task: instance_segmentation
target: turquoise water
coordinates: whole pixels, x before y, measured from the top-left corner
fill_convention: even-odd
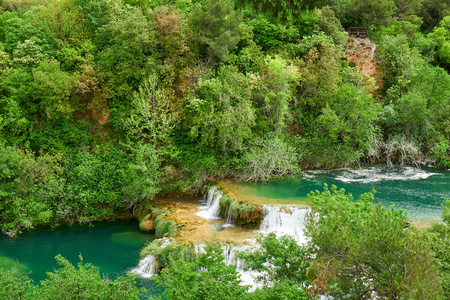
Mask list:
[[[14,265],[18,266],[24,272],[32,271],[29,275],[36,283],[46,278],[46,272],[52,271],[58,267],[54,258],[59,253],[75,265],[79,262],[79,255],[82,255],[84,263],[91,263],[98,268],[101,275],[113,280],[118,276],[124,275],[138,265],[140,258],[140,251],[146,242],[155,239],[154,235],[140,231],[138,221],[124,221],[100,223],[96,223],[94,227],[84,226],[60,227],[56,229],[38,229],[26,232],[15,238],[10,238],[4,235],[0,235],[0,267],[9,268]],[[150,290],[150,295],[157,295],[161,292],[150,279],[139,279],[137,284]]]
[[[375,200],[386,206],[394,205],[394,207],[408,210],[408,218],[412,221],[441,221],[441,204],[444,198],[450,198],[450,171],[424,167],[420,169],[408,166],[400,166],[392,167],[375,165],[360,169],[317,170],[313,171],[304,171],[300,177],[279,179],[265,183],[241,183],[237,184],[241,193],[253,196],[276,199],[289,199],[295,201],[305,200],[306,195],[313,190],[323,191],[323,186],[326,182],[330,187],[333,183],[339,188],[343,188],[349,193],[353,194],[355,200],[361,194],[376,189]]]

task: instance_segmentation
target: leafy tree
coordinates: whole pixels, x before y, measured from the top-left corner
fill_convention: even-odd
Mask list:
[[[50,119],[56,116],[64,116],[70,118],[70,117],[74,110],[74,105],[68,100],[73,92],[73,86],[76,79],[68,73],[61,70],[59,61],[53,60],[51,61],[42,61],[37,67],[33,69],[33,73],[34,81],[32,85],[34,89],[33,96],[39,104],[39,107],[45,117]]]
[[[296,149],[280,138],[276,137],[267,137],[255,143],[255,145],[245,152],[243,159],[245,163],[243,176],[246,180],[265,181],[274,177],[299,173],[300,169],[298,166],[298,154],[296,153]]]
[[[208,54],[218,60],[223,60],[228,55],[230,51],[234,49],[239,41],[240,37],[240,32],[239,25],[242,19],[242,13],[234,10],[234,5],[232,1],[228,0],[222,0],[218,1],[210,0],[206,0],[203,9],[196,11],[193,20],[199,33],[200,41],[208,46]]]
[[[84,264],[81,256],[77,267],[72,265],[68,260],[59,255],[54,258],[61,267],[55,271],[47,273],[48,279],[41,281],[41,286],[36,286],[32,284],[32,280],[15,270],[9,271],[0,270],[0,296],[4,299],[23,299],[27,300],[36,299],[99,299],[134,299],[138,299],[145,293],[145,289],[140,289],[136,287],[135,279],[132,274],[125,277],[119,277],[113,281],[102,279],[97,268],[89,264]]]
[[[178,86],[182,70],[193,64],[195,54],[194,35],[191,29],[188,25],[187,19],[177,11],[175,7],[160,6],[154,9],[151,13],[152,25],[159,50],[163,61],[163,65],[160,72],[163,76],[165,82],[171,86]]]
[[[435,260],[435,265],[439,271],[438,275],[439,275],[440,282],[444,291],[444,299],[449,298],[450,296],[450,252],[447,250],[450,249],[450,199],[445,199],[442,205],[442,218],[445,224],[435,224],[428,230],[429,234],[429,239],[428,243],[433,251]]]
[[[297,93],[298,103],[296,107],[306,106],[313,109],[316,107],[321,108],[332,102],[332,98],[336,93],[341,82],[340,71],[341,67],[338,60],[339,52],[331,38],[322,34],[304,38],[298,47],[304,55],[295,65],[299,68],[299,75],[300,79],[297,86]]]
[[[33,286],[32,281],[29,277],[23,274],[17,269],[7,270],[0,268],[0,297],[3,299],[13,300],[14,299],[27,299],[28,296]]]
[[[395,4],[393,0],[379,0],[369,1],[357,0],[353,0],[347,4],[347,15],[351,17],[355,17],[363,22],[367,26],[374,24],[385,24],[389,22],[395,13]]]
[[[348,34],[344,30],[340,22],[336,17],[334,11],[328,6],[326,6],[321,9],[317,11],[318,19],[318,24],[321,30],[328,36],[330,36],[337,45],[342,45],[346,42],[348,38]]]
[[[250,0],[245,1],[252,7],[269,15],[269,16],[277,18],[287,23],[295,21],[296,17],[301,14],[310,9],[314,8],[319,1],[315,1],[295,0],[291,1],[287,0],[264,0],[260,1]]]
[[[205,248],[205,253],[199,254],[198,259],[192,262],[187,262],[183,260],[171,260],[169,266],[163,269],[160,274],[155,280],[165,287],[164,297],[175,300],[180,299],[245,299],[248,287],[240,286],[240,280],[235,265],[226,266],[223,261],[222,248],[219,244],[208,244]]]
[[[267,57],[264,65],[265,69],[262,75],[256,74],[250,74],[251,85],[252,89],[252,100],[257,111],[258,127],[268,133],[271,133],[277,136],[281,136],[285,130],[291,118],[289,110],[289,105],[293,96],[293,87],[299,81],[298,68],[291,63],[283,59],[279,56],[275,56],[275,58]]]
[[[311,240],[311,250],[318,255],[308,274],[314,279],[311,285],[311,291],[320,292],[327,292],[340,298],[357,299],[371,299],[375,296],[391,299],[407,297],[413,299],[438,299],[442,291],[428,246],[422,233],[412,228],[405,228],[406,213],[392,208],[386,209],[379,204],[373,204],[374,194],[370,193],[363,194],[355,203],[350,194],[345,194],[344,189],[338,190],[334,185],[330,191],[325,184],[324,192],[311,192],[307,197],[313,204],[306,226],[307,233]]]
[[[122,122],[127,135],[134,140],[139,140],[149,144],[155,153],[159,153],[163,157],[168,157],[174,154],[172,138],[172,134],[175,124],[175,120],[173,114],[174,108],[168,100],[166,91],[158,87],[158,79],[156,75],[152,73],[140,86],[138,91],[133,93],[132,105],[133,109],[127,119]]]
[[[154,62],[152,56],[153,50],[155,45],[153,33],[149,25],[148,21],[139,8],[124,5],[118,0],[107,1],[110,13],[106,19],[109,22],[98,30],[98,46],[103,49],[98,56],[97,62],[99,66],[99,70],[106,76],[108,84],[114,92],[111,96],[117,101],[112,106],[116,106],[130,96],[133,90],[138,87],[142,79],[146,77],[150,73],[150,69]]]
[[[63,183],[62,176],[63,169],[60,164],[61,158],[59,155],[53,155],[45,154],[41,155],[36,158],[29,152],[23,151],[13,147],[1,145],[0,150],[0,162],[2,171],[0,181],[0,217],[1,223],[0,227],[3,232],[11,236],[15,236],[25,229],[33,229],[37,224],[46,223],[52,221],[53,213],[53,203],[62,195]]]
[[[221,68],[216,78],[206,78],[199,81],[192,96],[188,100],[188,106],[189,111],[187,117],[191,119],[191,124],[190,135],[194,138],[198,138],[200,146],[210,147],[222,153],[227,154],[235,153],[244,149],[245,141],[252,137],[252,127],[254,124],[255,114],[250,99],[250,93],[249,78],[240,73],[234,67],[230,66]]]
[[[282,287],[285,293],[280,294],[277,299],[307,299],[306,292],[303,287],[307,281],[306,273],[311,261],[310,255],[305,247],[298,245],[294,239],[288,236],[283,236],[278,239],[274,233],[271,233],[266,236],[262,236],[258,237],[258,241],[261,245],[261,249],[246,253],[240,253],[245,260],[246,268],[259,271],[261,275],[257,277],[259,283],[262,284],[262,290],[267,294],[277,294],[276,290]]]
[[[448,67],[450,64],[450,16],[446,16],[439,24],[439,27],[435,28],[432,33],[428,34],[428,37],[435,41],[437,45],[437,54],[441,62]]]
[[[17,14],[13,14],[14,17],[7,19],[4,24],[4,29],[5,39],[4,43],[6,51],[13,53],[21,43],[31,40],[39,47],[44,55],[54,56],[56,53],[56,42],[55,38],[46,26],[41,23],[34,23],[30,17],[33,12],[27,12],[22,19]]]
[[[302,160],[312,160],[318,163],[324,160],[329,164],[338,163],[348,165],[366,156],[369,150],[373,146],[371,142],[377,139],[377,128],[373,125],[377,116],[378,105],[373,100],[367,92],[360,88],[344,84],[339,88],[331,106],[327,106],[322,109],[321,113],[315,120],[312,125],[312,131],[308,137],[305,149],[300,150],[303,156]]]

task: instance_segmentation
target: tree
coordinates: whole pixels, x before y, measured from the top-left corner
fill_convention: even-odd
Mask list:
[[[357,0],[352,0],[347,6],[347,15],[354,18],[359,19],[364,22],[366,27],[368,27],[373,24],[379,25],[383,24],[387,24],[395,13],[395,4],[393,0],[375,0],[371,1]]]
[[[160,72],[163,77],[165,83],[171,86],[178,87],[182,70],[192,65],[194,61],[194,35],[191,29],[188,25],[188,21],[183,15],[179,13],[175,7],[160,6],[156,8],[151,12],[150,17],[152,20],[151,24],[155,33],[159,53],[163,61]]]
[[[299,68],[292,63],[290,63],[279,56],[275,56],[274,58],[266,57],[264,68],[262,74],[251,74],[250,76],[252,91],[252,101],[257,113],[256,115],[257,119],[258,127],[262,129],[264,133],[272,134],[278,137],[282,136],[286,129],[287,125],[291,119],[291,115],[289,110],[289,106],[293,97],[293,92],[295,84],[299,82]]]
[[[234,10],[233,2],[229,0],[222,0],[218,1],[212,0],[205,0],[205,2],[203,10],[196,11],[193,18],[200,37],[201,42],[208,46],[208,54],[218,60],[223,60],[229,53],[229,51],[233,50],[239,41],[240,37],[240,32],[239,25],[242,19],[242,13]]]
[[[54,155],[44,154],[35,158],[33,154],[27,151],[23,151],[16,148],[0,145],[0,180],[0,229],[6,234],[12,236],[16,235],[25,229],[31,229],[39,224],[52,222],[54,204],[61,195],[64,182],[62,176],[63,169],[60,164],[61,159],[61,155]]]
[[[81,256],[77,267],[72,265],[69,261],[58,254],[55,258],[60,268],[53,272],[47,272],[48,279],[42,280],[40,286],[34,286],[31,279],[15,270],[9,271],[0,270],[0,296],[4,299],[22,299],[26,300],[39,299],[47,300],[54,299],[76,300],[77,299],[92,299],[105,300],[122,299],[126,300],[137,299],[145,293],[145,289],[141,289],[137,288],[135,278],[130,274],[124,277],[119,277],[112,281],[106,279],[102,279],[97,268],[89,264],[83,264],[83,260]]]
[[[118,0],[106,1],[109,13],[106,17],[107,23],[97,31],[97,46],[103,50],[99,53],[97,61],[100,70],[106,77],[109,86],[113,92],[112,96],[116,102],[110,106],[117,106],[130,96],[133,90],[137,88],[143,79],[150,75],[150,70],[154,63],[152,55],[154,51],[155,45],[154,36],[148,21],[139,8],[124,5]]]
[[[256,0],[246,0],[247,3],[258,10],[264,12],[272,17],[278,18],[280,20],[287,23],[295,22],[296,17],[308,9],[312,9],[316,7],[316,3],[321,1],[311,0],[312,1],[304,0],[264,0],[260,1]]]
[[[153,73],[140,85],[138,91],[133,93],[131,103],[133,108],[128,117],[122,121],[126,134],[134,141],[138,140],[149,144],[152,149],[163,157],[167,157],[174,154],[172,138],[173,130],[176,123],[173,114],[174,108],[168,100],[166,91],[162,89],[158,86],[158,77]]]
[[[254,296],[260,294],[264,295],[269,299],[307,299],[306,291],[303,286],[307,283],[307,269],[309,268],[311,260],[310,255],[306,247],[301,246],[292,238],[288,236],[284,236],[277,238],[273,232],[265,236],[258,237],[258,242],[262,247],[254,251],[239,254],[245,261],[245,268],[258,271],[260,275],[256,278],[262,287],[260,291],[256,291]],[[284,291],[278,294],[279,289]],[[259,299],[267,299],[263,297]]]
[[[199,81],[192,95],[188,100],[188,113],[186,117],[191,120],[190,136],[199,139],[199,145],[210,148],[227,155],[233,154],[243,150],[246,141],[252,137],[252,128],[254,124],[255,116],[254,109],[250,100],[250,85],[249,78],[238,72],[236,68],[232,66],[227,66],[220,69],[217,77],[209,76]]]
[[[439,57],[441,62],[446,66],[450,66],[450,16],[447,16],[440,22],[438,27],[434,29],[432,33],[428,34],[428,37],[435,41],[437,45],[437,54]]]
[[[429,235],[429,239],[428,243],[433,251],[435,265],[439,271],[439,279],[444,291],[444,299],[448,299],[450,296],[450,251],[449,253],[450,245],[450,199],[445,199],[442,204],[442,218],[445,224],[435,224],[430,228],[428,230]]]
[[[416,229],[406,227],[406,212],[392,208],[387,209],[378,204],[372,203],[375,195],[371,192],[361,195],[357,202],[353,201],[351,194],[346,194],[343,189],[339,190],[333,185],[330,191],[325,184],[323,192],[311,192],[307,199],[313,203],[306,225],[306,231],[311,240],[311,251],[317,255],[309,273],[313,280],[310,288],[311,292],[328,293],[339,298],[360,299],[373,299],[374,295],[389,299],[409,298],[414,299],[438,299],[442,291],[428,246],[422,233]]]
[[[245,152],[243,159],[245,163],[243,178],[246,180],[265,181],[271,178],[285,175],[296,174],[300,172],[300,168],[298,166],[298,155],[293,147],[288,143],[280,138],[268,136],[255,143],[252,147]]]
[[[223,250],[220,244],[207,244],[205,248],[205,253],[199,254],[198,259],[192,262],[187,262],[181,259],[177,260],[171,259],[169,266],[163,269],[160,274],[155,280],[165,288],[164,297],[174,300],[196,299],[201,300],[215,299],[219,300],[240,299],[245,299],[248,288],[243,286],[239,285],[241,281],[236,270],[236,266],[231,265],[226,266],[222,259],[224,259],[222,254]]]
[[[74,91],[73,87],[76,77],[72,76],[68,73],[61,70],[59,61],[54,60],[49,61],[42,61],[37,67],[33,69],[33,74],[34,80],[32,84],[34,90],[33,97],[35,98],[35,102],[39,103],[39,107],[45,118],[51,119],[60,116],[70,118],[74,110],[74,104],[69,101],[70,97]]]

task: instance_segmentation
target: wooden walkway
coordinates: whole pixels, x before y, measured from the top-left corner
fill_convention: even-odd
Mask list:
[[[350,27],[346,29],[350,37],[361,38],[368,38],[369,36],[366,27]]]

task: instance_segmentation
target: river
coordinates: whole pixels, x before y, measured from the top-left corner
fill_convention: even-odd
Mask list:
[[[75,265],[79,262],[79,255],[82,255],[84,263],[90,263],[97,267],[103,276],[113,280],[118,276],[124,275],[136,267],[140,259],[140,251],[147,241],[153,240],[155,236],[139,230],[139,224],[136,220],[125,221],[95,223],[94,227],[76,225],[71,227],[61,226],[55,229],[45,228],[36,229],[22,234],[15,238],[11,238],[0,234],[0,267],[8,269],[14,266],[25,272],[30,272],[29,277],[33,279],[35,284],[46,278],[46,272],[51,271],[58,267],[54,258],[59,253]],[[161,289],[148,279],[138,279],[138,286],[147,288],[153,296],[161,294]]]
[[[385,206],[394,206],[408,211],[408,219],[412,221],[424,222],[433,221],[441,221],[441,204],[444,199],[450,199],[450,171],[426,167],[418,168],[407,166],[397,166],[391,167],[384,165],[374,165],[359,169],[316,170],[308,171],[303,171],[301,176],[285,178],[262,183],[249,182],[236,184],[240,193],[254,197],[260,197],[264,199],[277,199],[294,203],[298,201],[305,201],[308,193],[316,190],[323,191],[324,182],[330,186],[335,185],[339,188],[343,188],[356,199],[363,193],[376,189],[375,200]]]

